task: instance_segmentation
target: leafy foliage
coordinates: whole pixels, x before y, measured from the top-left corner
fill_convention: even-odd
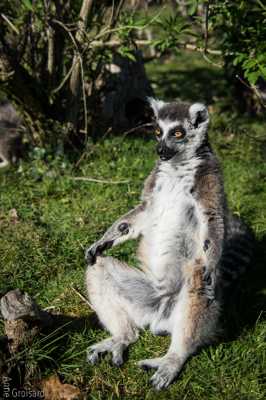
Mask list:
[[[162,54],[176,54],[183,44],[192,44],[192,48],[203,48],[205,61],[212,62],[207,56],[209,51],[221,52],[219,63],[223,60],[223,69],[229,85],[234,103],[242,107],[242,111],[257,112],[266,108],[262,100],[265,96],[266,66],[266,5],[260,0],[223,1],[219,0],[209,1],[190,0],[182,2],[183,8],[179,5],[175,12],[156,21],[157,29],[154,29],[154,40],[153,44],[158,52]],[[264,90],[263,95],[259,94],[262,86]]]
[[[238,74],[245,79],[252,85],[257,84],[260,77],[266,80],[266,7],[261,0],[256,0],[252,1],[246,0],[242,0],[237,2],[231,1],[222,1],[216,0],[210,4],[210,18],[225,60],[227,69],[231,68],[234,75]]]
[[[190,26],[178,13],[172,15],[161,18],[157,20],[154,29],[160,32],[159,38],[154,40],[153,44],[159,52],[164,53],[167,51],[172,51],[174,54],[178,49],[178,44],[181,39],[186,35],[193,33]]]
[[[25,0],[21,2],[16,0],[13,2],[5,1],[1,3],[0,48],[0,77],[4,84],[2,90],[7,94],[8,98],[16,103],[24,114],[25,120],[37,140],[37,144],[43,146],[45,142],[51,141],[51,136],[46,133],[58,128],[54,125],[58,122],[62,125],[62,136],[66,135],[73,129],[75,133],[83,129],[86,133],[93,124],[92,119],[97,110],[97,103],[100,91],[99,83],[103,78],[103,74],[106,64],[111,62],[117,52],[131,61],[135,61],[132,32],[136,29],[140,29],[145,21],[135,20],[127,11],[127,20],[121,12],[124,1],[114,2],[102,2],[98,3],[88,0],[73,2],[60,0],[40,1]],[[113,37],[119,44],[115,46],[111,46]],[[87,12],[82,11],[85,4]]]

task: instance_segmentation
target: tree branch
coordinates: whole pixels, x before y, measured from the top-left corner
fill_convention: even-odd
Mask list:
[[[255,84],[251,85],[250,85],[243,80],[239,75],[234,76],[246,87],[255,94],[255,95],[258,99],[260,103],[263,108],[266,108],[266,103],[264,103],[264,99],[263,98],[259,92]]]
[[[46,17],[45,18],[46,29],[47,41],[47,67],[49,83],[49,87],[52,87],[52,85],[54,78],[54,70],[55,62],[54,64],[55,54],[55,45],[54,30],[50,22],[50,10],[51,4],[48,0],[44,0],[45,10]]]
[[[209,8],[209,2],[208,0],[205,4],[204,24],[204,54],[208,53],[207,52],[208,46],[208,26]]]
[[[208,47],[205,51],[205,48],[197,47],[197,46],[193,44],[180,42],[178,46],[186,50],[195,51],[203,53],[206,52],[207,54],[218,55],[222,55],[222,53],[220,50],[208,49]],[[121,45],[121,41],[114,39],[115,40],[106,41],[108,42],[98,40],[94,40],[90,43],[90,47],[94,48],[97,47],[106,47],[104,46],[111,47],[118,47]],[[135,40],[135,44],[139,46],[150,46],[154,43],[153,42],[152,40]]]

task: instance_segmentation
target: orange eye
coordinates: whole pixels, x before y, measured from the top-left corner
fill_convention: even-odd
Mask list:
[[[178,139],[182,138],[184,136],[182,132],[178,131],[175,132],[175,137]]]
[[[158,136],[160,136],[161,132],[159,128],[158,127],[155,131],[155,135]]]

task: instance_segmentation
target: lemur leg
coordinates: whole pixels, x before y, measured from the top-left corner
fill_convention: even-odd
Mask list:
[[[85,255],[88,264],[92,265],[96,260],[97,255],[99,255],[105,250],[123,242],[127,240],[137,238],[140,234],[145,223],[146,207],[145,201],[144,202],[117,220],[106,232],[101,239],[96,242],[86,250]]]
[[[207,286],[211,283],[206,284],[205,279],[205,268],[195,265],[193,270],[188,271],[189,278],[187,280],[180,293],[177,305],[172,314],[173,322],[173,328],[171,334],[171,344],[166,355],[160,358],[139,361],[139,366],[145,369],[154,368],[158,369],[151,378],[151,384],[158,390],[168,387],[171,382],[177,377],[188,358],[197,351],[198,348],[212,341],[215,337],[219,313],[219,308],[217,302],[213,299],[208,298],[210,290]]]
[[[115,365],[121,365],[123,362],[123,352],[129,345],[137,340],[138,336],[138,326],[141,326],[141,319],[147,318],[148,310],[146,312],[142,309],[144,300],[153,292],[153,288],[142,272],[134,268],[130,268],[125,264],[111,257],[98,257],[96,263],[92,266],[88,267],[86,275],[86,282],[89,299],[101,322],[104,326],[111,334],[111,338],[102,341],[88,348],[87,359],[89,363],[97,363],[100,353],[112,352],[112,360]]]

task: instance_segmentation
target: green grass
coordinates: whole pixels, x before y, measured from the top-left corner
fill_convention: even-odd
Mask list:
[[[264,399],[266,395],[265,385],[266,327],[264,310],[266,297],[265,270],[266,196],[265,133],[262,121],[254,120],[224,112],[220,106],[225,88],[221,72],[203,62],[199,56],[188,56],[180,55],[180,59],[163,64],[159,63],[148,66],[148,72],[156,84],[155,90],[158,96],[194,101],[202,100],[212,105],[211,140],[223,166],[226,191],[230,207],[244,218],[254,230],[257,242],[252,268],[243,282],[238,303],[229,322],[230,334],[222,343],[206,348],[188,362],[178,381],[165,391],[157,394],[150,386],[148,380],[150,376],[137,368],[136,361],[145,358],[159,356],[166,351],[169,341],[168,337],[156,337],[146,331],[142,333],[139,341],[130,348],[127,361],[121,369],[112,368],[108,356],[100,365],[92,367],[85,363],[85,353],[87,346],[108,335],[95,322],[93,313],[72,289],[73,285],[84,293],[84,248],[94,242],[115,219],[132,207],[137,204],[143,181],[151,169],[156,158],[153,139],[134,136],[106,138],[104,142],[96,143],[78,169],[60,159],[48,162],[36,156],[29,162],[23,162],[18,170],[12,169],[0,171],[0,248],[1,254],[0,293],[18,287],[30,293],[42,307],[53,307],[53,311],[61,315],[61,328],[48,336],[39,337],[26,352],[27,365],[33,376],[46,376],[57,371],[66,382],[76,384],[85,392],[88,399],[210,399],[243,400]],[[136,247],[135,243],[128,243],[110,252],[132,265],[136,263],[134,252]],[[107,184],[77,181],[73,180],[73,176],[86,176],[114,181],[127,180],[125,184]],[[15,224],[10,214],[12,208],[17,210],[18,220]]]

